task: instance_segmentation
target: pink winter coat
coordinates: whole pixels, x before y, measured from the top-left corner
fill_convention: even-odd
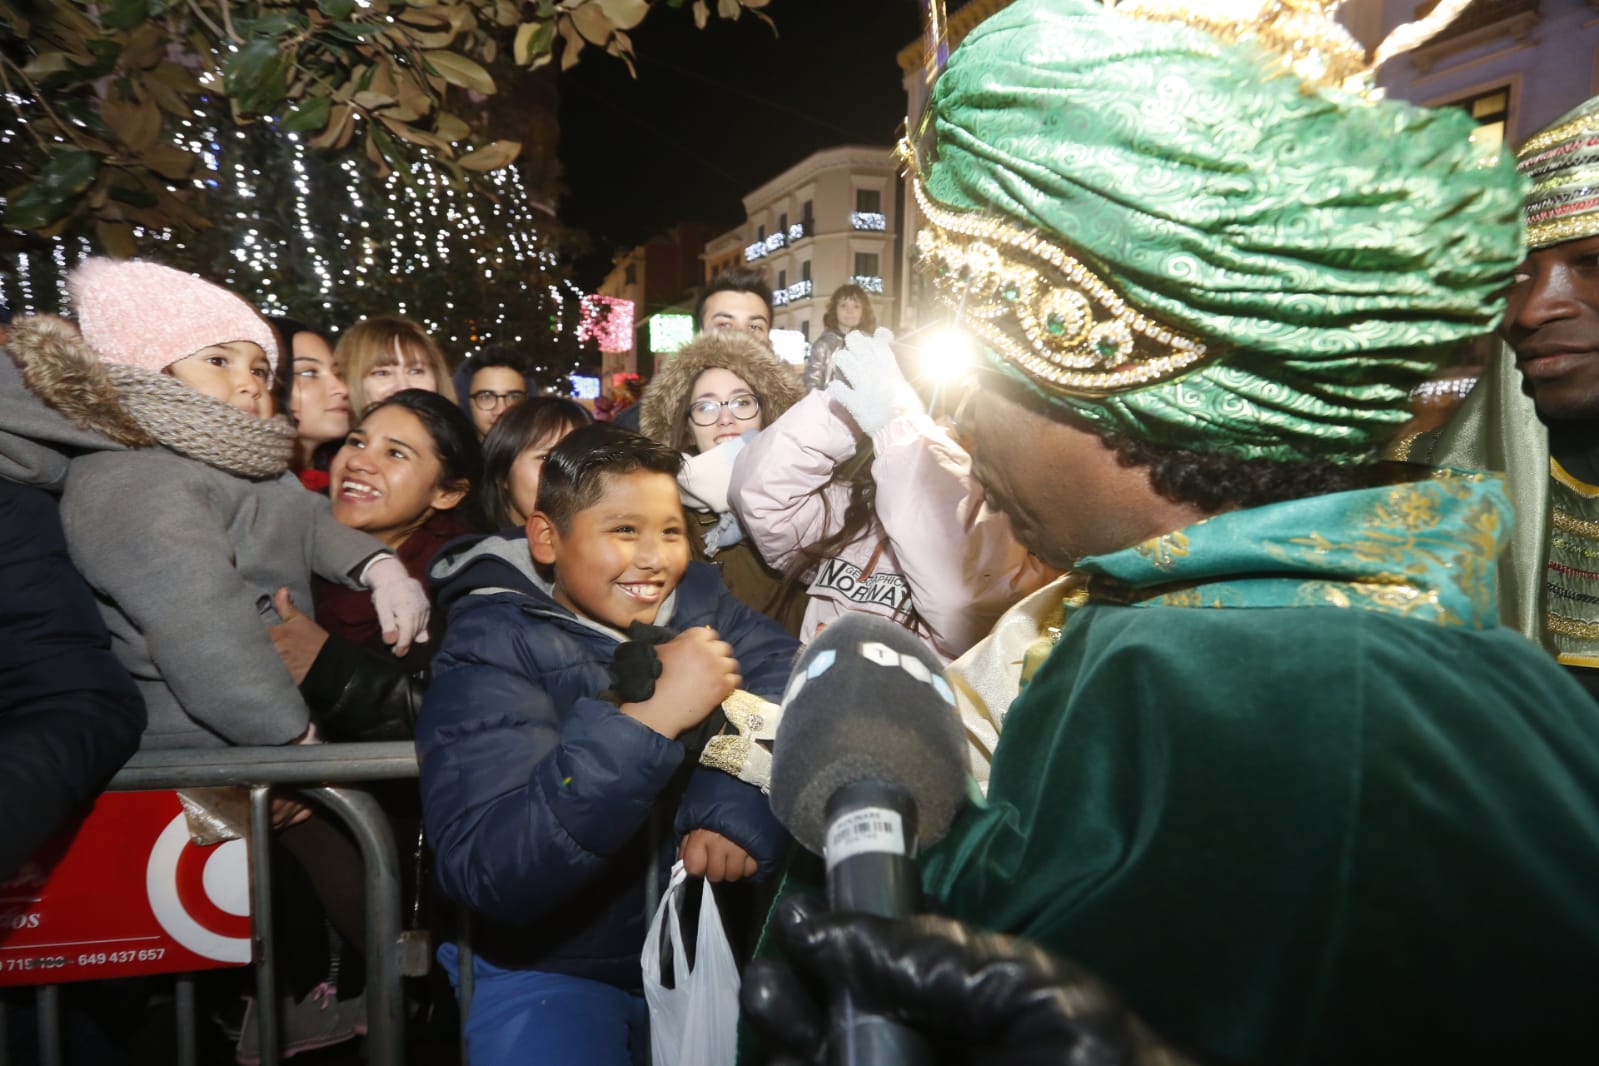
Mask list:
[[[847,611],[863,611],[905,622],[913,607],[912,628],[948,662],[985,636],[1003,610],[1058,575],[1015,542],[1007,516],[988,505],[965,451],[925,414],[895,418],[873,436],[876,519],[860,538],[820,564],[811,575],[800,640],[809,642],[824,626]],[[770,565],[782,571],[798,559],[801,547],[816,543],[840,528],[849,493],[847,486],[829,483],[836,467],[856,453],[855,430],[844,409],[820,391],[810,393],[760,433],[737,455],[729,499],[750,538]]]

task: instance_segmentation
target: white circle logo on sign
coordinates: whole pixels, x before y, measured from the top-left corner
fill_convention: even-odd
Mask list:
[[[146,890],[151,909],[164,931],[185,948],[202,957],[226,963],[248,963],[251,958],[251,937],[219,933],[205,926],[184,907],[179,884],[181,857],[192,846],[185,814],[179,813],[164,829],[152,847],[146,875]],[[211,853],[204,863],[196,888],[220,911],[233,916],[249,916],[248,857],[244,840],[231,840],[207,849]]]

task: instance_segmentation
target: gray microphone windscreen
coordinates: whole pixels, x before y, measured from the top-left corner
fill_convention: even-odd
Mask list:
[[[815,854],[822,855],[828,799],[842,787],[867,780],[899,785],[915,799],[921,844],[933,843],[945,834],[964,800],[968,768],[966,738],[955,708],[955,698],[936,655],[906,628],[880,617],[852,613],[828,625],[797,661],[784,694],[782,715],[774,743],[769,795],[774,813],[801,844]]]

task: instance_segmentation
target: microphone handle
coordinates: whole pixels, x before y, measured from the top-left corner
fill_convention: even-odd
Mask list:
[[[916,806],[908,791],[886,782],[864,781],[842,787],[829,798],[825,811],[828,828],[825,855],[829,906],[833,911],[865,913],[888,918],[907,917],[919,911],[921,900],[920,878],[915,859],[917,844]],[[935,1061],[930,1044],[920,1032],[881,1016],[858,1009],[846,992],[835,1001],[830,1012],[829,1066],[927,1066]]]

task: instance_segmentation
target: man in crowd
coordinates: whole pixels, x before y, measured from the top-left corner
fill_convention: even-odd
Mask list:
[[[1515,275],[1500,335],[1508,344],[1451,421],[1439,431],[1402,443],[1398,453],[1408,460],[1458,468],[1504,470],[1518,515],[1512,543],[1499,571],[1502,618],[1551,650],[1590,692],[1599,697],[1599,100],[1596,96],[1527,140],[1517,154],[1518,169],[1533,183],[1527,201],[1527,258]]]
[[[1465,115],[1373,100],[1348,90],[1368,69],[1364,49],[1306,4],[1238,23],[1200,3],[1019,0],[970,34],[934,87],[923,136],[905,154],[926,225],[918,246],[933,289],[984,345],[979,386],[960,417],[979,476],[1033,552],[1070,573],[1062,626],[1031,649],[996,749],[986,803],[974,804],[922,861],[931,907],[978,928],[1013,934],[1100,973],[1156,1031],[1202,1058],[1251,1063],[1543,1061],[1594,1038],[1591,1005],[1599,987],[1599,712],[1541,651],[1498,622],[1492,579],[1512,513],[1497,476],[1393,469],[1371,459],[1406,416],[1407,395],[1461,340],[1493,328],[1522,248],[1522,187],[1505,158],[1480,159]],[[773,928],[814,965],[890,1007],[931,989],[943,1012],[908,1012],[952,1043],[1025,1041],[1026,1013],[1070,1014],[1075,994],[949,996],[952,972],[974,973],[972,937],[946,935],[942,956],[895,927],[789,912]],[[765,976],[745,1001],[759,1008]]]
[[[538,391],[527,356],[513,345],[492,345],[464,361],[454,374],[456,392],[462,407],[471,418],[480,438],[484,437],[505,412]]]
[[[762,272],[747,268],[729,268],[711,281],[702,295],[696,308],[695,317],[700,330],[727,329],[746,331],[768,345],[773,314],[772,293]]]

